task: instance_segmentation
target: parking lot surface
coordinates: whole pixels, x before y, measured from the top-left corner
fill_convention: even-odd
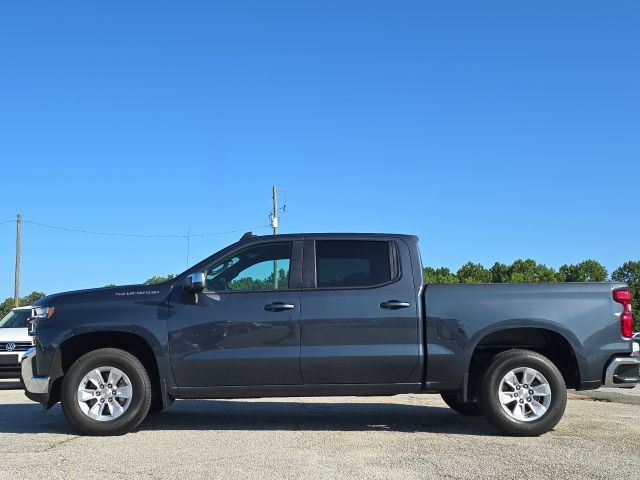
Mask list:
[[[58,405],[44,414],[40,406],[27,400],[15,384],[3,382],[0,386],[0,461],[4,478],[175,478],[182,475],[191,478],[324,478],[410,479],[415,478],[613,478],[632,475],[640,466],[640,405],[603,401],[572,394],[564,418],[555,430],[539,438],[513,438],[501,436],[480,417],[464,417],[449,410],[437,395],[403,395],[394,397],[269,399],[234,401],[177,401],[170,410],[150,417],[134,432],[122,437],[79,437],[70,430]]]

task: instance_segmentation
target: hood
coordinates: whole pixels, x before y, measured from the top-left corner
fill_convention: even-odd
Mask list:
[[[0,342],[32,342],[32,337],[29,336],[27,332],[27,328],[0,328]]]
[[[176,279],[173,279],[169,281],[152,285],[142,285],[142,284],[100,288],[72,291],[54,294],[46,296],[36,302],[34,306],[56,306],[65,304],[115,301],[163,301],[169,293]]]

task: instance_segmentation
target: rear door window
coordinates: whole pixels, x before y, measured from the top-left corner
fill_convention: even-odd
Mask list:
[[[365,287],[383,284],[392,280],[394,276],[391,265],[391,243],[384,241],[330,241],[316,241],[316,258],[317,288],[336,288]]]

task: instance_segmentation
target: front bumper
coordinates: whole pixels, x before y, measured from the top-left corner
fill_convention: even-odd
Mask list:
[[[16,379],[20,378],[21,374],[20,365],[14,366],[0,366],[0,379]]]
[[[21,362],[23,357],[26,352],[20,351],[8,353],[2,352],[0,355],[0,379],[16,379],[20,378],[21,374]],[[12,359],[8,363],[7,359]]]
[[[36,349],[35,347],[28,350],[24,355],[22,359],[21,373],[25,388],[25,393],[27,397],[35,401],[42,402],[43,397],[48,397],[50,385],[50,377],[37,375],[34,368],[36,355]]]
[[[618,357],[611,359],[605,370],[605,380],[604,387],[628,388],[632,388],[640,383],[640,348],[634,343],[633,353],[630,356]]]

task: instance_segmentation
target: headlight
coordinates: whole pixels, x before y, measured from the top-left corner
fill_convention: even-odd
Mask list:
[[[55,311],[55,307],[54,306],[51,306],[47,307],[37,307],[33,308],[32,314],[32,318],[37,319],[46,319],[50,318],[54,315]]]

